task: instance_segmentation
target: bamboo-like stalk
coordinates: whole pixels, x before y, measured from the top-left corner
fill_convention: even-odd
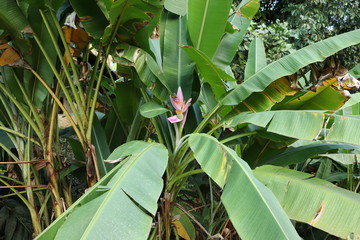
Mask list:
[[[57,39],[56,39],[54,34],[52,31],[50,24],[45,15],[43,11],[44,10],[39,10],[45,25],[49,33],[54,45],[54,47],[59,57],[60,62],[63,68],[65,74],[68,80],[68,82],[74,96],[74,99],[78,107],[78,109],[80,113],[80,117],[82,116],[81,120],[84,121],[86,116],[85,112],[84,105],[80,96],[82,94],[79,94],[74,84],[66,63],[65,62],[63,58],[62,54],[57,44]],[[70,59],[69,59],[71,62],[71,55],[69,51],[68,47],[66,44],[65,51],[67,55],[69,52]],[[59,37],[63,40],[64,38],[63,34],[60,27]],[[53,22],[58,29],[59,25],[57,19]],[[75,75],[77,70],[76,71],[75,65],[73,71],[75,71],[74,74],[75,81],[79,81],[79,79],[76,79]],[[80,90],[81,86],[79,84],[78,89],[79,87],[79,92],[83,90]],[[52,10],[49,9],[51,15],[52,11]]]
[[[43,137],[43,132],[41,131],[40,130],[36,123],[35,123],[31,117],[23,107],[20,103],[11,93],[4,85],[0,83],[0,88],[6,95],[11,101],[13,103],[14,103],[17,108],[21,113],[22,115],[33,129],[38,136],[40,141],[42,141]],[[3,103],[4,103],[1,94],[0,97]]]
[[[47,84],[44,79],[40,78],[42,77],[34,70],[32,69],[30,70],[44,86],[53,98],[64,113],[68,119],[74,130],[77,136],[79,137],[80,141],[84,141],[84,136],[81,132],[77,126],[82,126],[79,124],[77,125],[72,118],[70,114],[67,110],[63,105],[60,100]]]
[[[33,35],[36,42],[48,63],[60,85],[63,92],[67,100],[76,120],[78,123],[79,132],[81,132],[81,136],[85,135],[85,133],[81,119],[77,110],[75,106],[68,90],[58,72],[56,68],[52,62],[49,56],[43,47],[39,39],[35,33]],[[57,45],[57,40],[52,38],[53,44],[56,51],[60,59],[62,59],[61,51]],[[42,83],[47,89],[49,91],[50,88],[45,81],[41,81]],[[62,103],[58,102],[58,103],[61,108]],[[83,138],[78,135],[79,139],[82,140]],[[69,119],[70,122],[73,119]],[[73,125],[74,128],[77,125]],[[40,81],[39,77],[38,78]]]
[[[53,104],[50,120],[49,123],[50,123],[49,130],[47,135],[48,139],[47,140],[47,144],[45,150],[45,158],[48,162],[47,167],[47,171],[49,179],[49,187],[52,194],[52,199],[55,215],[56,218],[60,216],[63,211],[63,210],[60,203],[60,195],[58,183],[58,175],[56,171],[54,171],[53,150],[52,152],[53,139],[55,124],[57,120],[57,103],[55,100]],[[60,88],[59,83],[56,88],[55,94],[58,99],[58,97],[60,92]]]
[[[86,112],[85,106],[86,104],[84,92],[81,86],[79,75],[77,71],[76,67],[70,52],[69,47],[66,41],[65,40],[62,29],[53,11],[49,9],[50,14],[58,32],[61,40],[63,44],[67,58],[69,59],[70,66],[73,72],[73,74],[76,84],[78,87],[80,100],[79,104],[81,104],[81,110],[82,108],[85,114]],[[84,118],[86,117],[85,115]]]

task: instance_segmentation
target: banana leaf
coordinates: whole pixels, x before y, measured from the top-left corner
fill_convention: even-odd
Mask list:
[[[324,140],[330,142],[340,142],[358,145],[360,145],[360,130],[358,127],[360,123],[360,119],[355,116],[334,116],[322,112],[308,111],[282,110],[280,111],[271,111],[256,113],[242,113],[224,123],[226,127],[234,127],[243,123],[250,123],[267,129],[267,131],[289,137],[307,140],[314,140],[318,138],[322,130],[325,126],[330,117],[333,121],[333,124],[325,135]]]
[[[152,219],[156,212],[158,199],[162,190],[163,184],[162,176],[165,170],[167,163],[168,155],[167,151],[162,145],[155,143],[149,143],[137,141],[133,141],[125,144],[119,147],[109,156],[109,160],[124,160],[111,171],[77,201],[72,206],[37,237],[37,239],[65,239],[69,240],[74,239],[101,239],[105,236],[109,239],[147,239],[151,228]]]
[[[347,47],[360,43],[360,30],[354,30],[321,41],[303,48],[276,61],[263,68],[243,83],[238,86],[221,99],[220,103],[224,105],[236,105],[244,100],[254,92],[261,92],[270,84],[281,77],[290,75],[302,68],[312,63],[321,61],[341,50]]]
[[[207,57],[212,58],[220,42],[225,29],[228,16],[232,2],[231,0],[216,1],[204,0],[192,0],[188,2],[188,27],[190,38],[193,44],[194,48],[203,52]]]
[[[237,50],[245,35],[250,24],[251,20],[257,12],[260,6],[259,0],[243,0],[236,8],[232,15],[228,19],[229,23],[238,29],[232,33],[228,32],[224,34],[213,58],[212,59],[215,64],[222,69],[224,69],[229,66],[235,55]]]
[[[233,224],[239,235],[243,239],[300,239],[290,221],[273,194],[262,184],[254,177],[250,168],[233,150],[220,143],[214,138],[205,134],[192,134],[189,139],[189,145],[202,169],[223,189],[221,199]]]
[[[255,176],[273,192],[290,218],[299,221],[304,222],[338,237],[345,239],[354,239],[359,236],[360,232],[360,198],[359,194],[340,188],[324,180],[313,177],[313,175],[285,168],[273,166],[262,166],[253,171]]]

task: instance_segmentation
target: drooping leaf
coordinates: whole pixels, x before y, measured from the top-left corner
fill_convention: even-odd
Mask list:
[[[150,231],[151,227],[152,217],[148,214],[155,215],[157,208],[157,201],[162,189],[163,183],[162,176],[165,170],[168,156],[167,151],[162,145],[154,143],[149,143],[137,141],[133,141],[125,144],[116,149],[109,157],[108,160],[113,160],[127,158],[112,170],[76,202],[61,216],[57,219],[44,231],[36,239],[99,239],[103,238],[105,232],[108,239],[146,239]]]
[[[232,1],[230,0],[217,1],[205,0],[192,0],[188,2],[188,27],[191,40],[195,49],[199,50],[205,54],[208,58],[212,58],[217,48],[223,34],[225,30],[226,23],[229,13]]]
[[[267,131],[294,138],[309,140],[313,140],[317,138],[324,125],[330,116],[335,120],[332,126],[325,137],[325,140],[331,142],[340,142],[360,145],[360,129],[357,127],[360,122],[359,118],[347,116],[335,116],[333,117],[321,112],[307,111],[281,110],[283,111],[271,111],[256,113],[242,113],[225,123],[225,127],[233,127],[243,123],[250,123],[262,127],[266,127]]]
[[[288,79],[293,77],[291,76],[287,77],[283,77],[273,82],[261,92],[254,92],[247,98],[235,107],[226,117],[234,116],[242,112],[246,112],[250,111],[255,112],[260,112],[268,110],[278,103],[280,103],[288,96],[292,96],[298,92],[298,89],[292,88],[291,84]]]
[[[267,164],[283,166],[300,163],[306,161],[307,159],[320,154],[326,153],[333,150],[340,149],[357,149],[360,147],[353,145],[346,144],[326,143],[316,143],[289,149],[281,153],[264,160],[259,163],[262,165]]]
[[[193,225],[187,215],[177,207],[175,205],[172,210],[172,215],[174,220],[173,220],[172,224],[174,224],[176,228],[178,235],[186,240],[192,240],[196,239],[195,229]]]
[[[340,116],[335,116],[334,122],[327,135],[326,138],[327,141],[344,142],[352,144],[356,144],[359,145],[360,143],[360,128],[359,130],[360,119],[352,117]]]
[[[141,115],[147,118],[152,118],[159,115],[164,113],[170,110],[154,102],[149,102],[144,104],[140,107],[140,111]]]
[[[215,54],[212,60],[216,65],[222,69],[225,69],[231,62],[239,46],[242,41],[245,34],[250,24],[251,20],[258,10],[260,5],[258,0],[243,0],[238,6],[233,14],[229,17],[228,21],[239,30],[232,33],[227,33],[223,36]]]
[[[109,22],[108,21],[94,0],[70,0],[70,2],[72,6],[75,10],[80,19],[80,21],[86,30],[86,31],[90,33],[92,37],[96,39],[100,39],[103,35],[104,33],[104,29],[108,26]]]
[[[331,159],[339,163],[346,165],[354,164],[355,163],[360,162],[359,160],[360,158],[360,154],[346,154],[337,153],[333,154],[321,154],[320,156],[326,157]]]
[[[302,95],[293,98],[292,100],[285,103],[280,103],[279,107],[275,106],[276,109],[284,109],[291,110],[289,109],[310,110],[321,110],[334,111],[340,108],[350,97],[344,95],[341,91],[335,88],[333,84],[338,82],[336,78],[332,78],[324,81],[313,90],[309,90]]]
[[[273,194],[262,184],[254,177],[249,166],[231,149],[220,143],[214,138],[205,134],[192,134],[189,139],[189,145],[201,167],[220,187],[224,188],[221,199],[233,224],[239,235],[243,239],[300,239],[291,223]]]
[[[235,81],[235,79],[230,76],[218,67],[214,65],[208,57],[203,53],[192,47],[188,46],[183,46],[183,49],[194,62],[196,63],[198,71],[199,71],[206,82],[209,83],[214,93],[216,98],[219,99],[226,91],[226,87],[223,81]]]
[[[245,82],[236,87],[236,88],[227,94],[220,102],[224,105],[234,105],[238,104],[247,98],[247,97],[254,92],[261,92],[272,82],[281,77],[290,75],[302,68],[312,63],[325,60],[329,56],[347,47],[360,43],[360,30],[355,30],[332,37],[321,41],[301,49],[278,60],[270,64],[263,68],[251,77]]]
[[[253,171],[255,176],[268,187],[271,189],[290,218],[299,221],[304,222],[341,238],[349,238],[352,236],[359,236],[360,232],[360,218],[358,218],[360,211],[360,195],[338,187],[326,181],[314,177],[310,174],[274,166],[262,166]]]

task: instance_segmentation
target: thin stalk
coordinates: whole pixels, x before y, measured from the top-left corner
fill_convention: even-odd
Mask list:
[[[13,160],[14,158],[14,161],[19,162],[20,162],[20,160],[17,156],[13,154],[11,150],[1,143],[0,144],[0,148],[4,150]]]
[[[34,229],[34,234],[36,235],[40,234],[42,230],[41,227],[41,221],[38,213],[37,210],[33,189],[32,190],[31,168],[29,164],[25,164],[22,168],[22,176],[24,180],[25,185],[29,185],[25,187],[28,202],[31,207],[29,208],[30,214],[32,220],[32,224]],[[31,160],[32,156],[32,146],[31,142],[27,141],[25,147],[24,157],[27,159]],[[28,127],[28,136],[29,138],[32,134],[32,129]]]
[[[77,126],[81,127],[83,125],[79,124],[77,125],[72,118],[70,114],[67,110],[63,105],[60,100],[57,96],[51,89],[47,84],[41,77],[37,72],[32,69],[31,70],[31,71],[38,79],[48,91],[58,105],[64,113],[68,119],[77,135],[82,143],[84,140],[83,135]]]
[[[101,56],[100,52],[98,52],[98,54],[96,58],[89,82],[88,87],[87,100],[86,105],[86,109],[89,109],[91,105],[91,101],[93,99],[89,96],[91,96],[91,92],[95,83],[96,75],[98,67],[100,62]]]
[[[62,54],[58,45],[57,44],[57,40],[45,15],[44,14],[43,10],[39,10],[45,25],[48,31],[52,41],[54,45],[54,47],[58,55],[65,74],[68,80],[68,82],[74,96],[75,100],[76,103],[80,112],[80,116],[81,116],[85,117],[86,115],[84,109],[83,103],[80,98],[79,94],[74,84],[71,76],[66,63],[65,62],[63,58],[63,54]],[[64,38],[63,34],[61,31],[59,34],[62,39]],[[60,26],[59,25],[57,19],[55,22],[56,27]],[[66,46],[65,48],[66,54],[69,50]],[[51,15],[52,11],[53,10],[49,10]],[[76,73],[76,68],[74,73],[75,75]],[[79,92],[81,87],[79,85]],[[71,55],[70,53],[70,57],[71,59]],[[71,60],[70,58],[69,61]],[[76,82],[76,77],[75,80]]]
[[[41,206],[39,211],[39,215],[41,219],[43,219],[45,226],[42,226],[43,229],[50,225],[50,220],[47,205],[48,207],[47,203],[51,195],[52,194],[48,191],[46,191],[46,196],[43,195],[42,192],[36,191],[35,192],[36,188],[34,191],[36,194],[39,200]]]
[[[60,216],[63,211],[61,207],[60,200],[60,195],[58,183],[58,175],[56,171],[54,171],[54,167],[55,165],[53,159],[53,140],[57,114],[57,105],[56,101],[54,101],[51,114],[50,121],[50,126],[49,126],[47,143],[45,151],[45,158],[48,162],[47,167],[47,171],[49,179],[50,190],[52,194],[53,207],[54,207],[55,212],[55,216],[56,218]],[[55,94],[57,98],[58,98],[60,91],[60,87],[58,83],[57,85]]]
[[[66,54],[69,60],[70,65],[72,70],[73,70],[73,75],[75,79],[76,84],[78,87],[80,99],[81,100],[80,103],[82,103],[82,109],[86,108],[85,107],[85,96],[82,88],[81,87],[80,79],[74,62],[70,52],[69,47],[66,41],[65,40],[62,29],[54,13],[50,8],[49,11],[51,15],[59,34],[61,40],[63,44],[65,51]]]
[[[6,87],[2,84],[0,84],[0,88],[15,105],[22,115],[33,129],[38,136],[41,142],[43,138],[43,133],[36,124],[31,117],[23,107],[20,103],[20,102],[16,100],[16,99]],[[3,103],[4,103],[2,96],[0,94],[0,97]]]
[[[9,193],[11,194],[2,195],[1,194],[0,199],[10,197],[18,194],[16,193]],[[34,193],[36,191],[40,191],[48,189],[44,187],[45,188],[41,188],[33,189]],[[25,190],[23,191],[18,191],[19,194],[23,194],[27,192]]]
[[[258,134],[254,131],[250,132],[248,132],[239,134],[232,136],[231,136],[220,141],[220,142],[224,144],[236,139],[244,137],[253,135]]]
[[[15,136],[20,137],[32,142],[35,144],[39,146],[41,146],[41,144],[39,142],[32,138],[30,136],[29,140],[28,137],[25,135],[12,129],[2,126],[0,126],[0,130],[2,130],[10,134],[17,135]]]
[[[216,113],[222,106],[219,102],[211,111],[200,123],[196,129],[195,129],[193,133],[197,133],[201,132],[206,125]]]
[[[1,181],[4,185],[9,186],[9,187],[14,193],[14,194],[18,195],[16,196],[20,198],[18,199],[21,199],[26,206],[30,209],[31,207],[31,205],[30,205],[28,200],[21,194],[24,192],[21,192],[17,191],[14,187],[9,184],[1,178],[0,179],[0,183]],[[26,191],[25,192],[26,194]]]
[[[20,81],[15,73],[14,72],[14,77],[19,86],[24,98],[28,105],[31,111],[32,115],[37,123],[39,127],[42,132],[44,131],[44,128],[42,124],[43,123],[34,105],[34,101],[31,100],[28,95],[24,88],[22,83],[20,83]]]
[[[201,169],[196,169],[194,170],[188,171],[175,177],[171,179],[167,185],[167,188],[170,189],[171,189],[172,185],[173,185],[180,179],[201,173],[205,172]]]
[[[86,134],[87,139],[91,139],[91,132],[94,115],[96,104],[96,102],[98,95],[101,82],[102,76],[104,72],[107,61],[106,61],[109,54],[111,48],[111,44],[115,38],[115,37],[120,26],[120,23],[123,17],[123,12],[124,12],[126,8],[123,8],[119,14],[120,17],[116,21],[114,29],[109,40],[109,44],[107,45],[104,58],[101,67],[99,75],[94,94],[92,98],[92,102],[89,115],[88,128]]]
[[[156,120],[153,118],[150,119],[154,127],[158,137],[160,143],[164,145],[164,140],[162,136],[161,132]],[[140,89],[143,96],[143,100],[144,99],[146,103],[150,101],[149,100],[144,90],[142,89]]]
[[[81,132],[83,136],[85,133],[81,119],[77,110],[75,106],[68,90],[59,74],[47,53],[41,44],[41,43],[36,34],[33,34],[34,38],[43,54],[54,74],[59,83],[72,111],[76,120],[78,123],[79,128],[78,132]],[[39,74],[36,74],[37,77],[45,87],[50,94],[54,97],[54,93],[53,92],[46,82],[41,78]],[[62,105],[61,101],[59,99],[55,99],[53,100],[57,101],[60,107],[64,112],[66,116],[68,117],[70,122],[73,122],[71,117],[69,118],[70,114],[66,114],[68,112]],[[53,41],[55,48],[59,48],[57,47],[57,43],[55,40],[55,44]],[[77,134],[81,141],[84,138]],[[71,125],[74,127],[75,132],[76,132],[75,128],[77,128],[75,123],[75,125]],[[59,56],[60,60],[63,57]],[[35,72],[34,70],[31,71]]]

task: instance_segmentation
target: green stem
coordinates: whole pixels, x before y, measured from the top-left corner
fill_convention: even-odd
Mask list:
[[[86,116],[79,97],[77,90],[74,85],[72,78],[69,72],[66,64],[64,61],[63,56],[57,42],[57,39],[52,31],[48,21],[42,10],[39,10],[51,38],[54,48],[57,53],[59,59],[69,83],[71,90],[80,111],[80,116]],[[42,46],[42,45],[35,33],[34,38],[39,46],[39,47],[47,60],[59,83],[62,89],[72,111],[78,123],[81,130],[83,131],[83,125],[84,123],[80,117],[78,111],[75,107],[72,99],[64,83],[60,77],[58,73],[48,55]]]
[[[64,113],[68,119],[72,126],[76,134],[82,143],[83,141],[84,143],[84,136],[81,131],[82,129],[81,130],[82,125],[80,124],[76,124],[72,118],[70,114],[61,102],[59,98],[57,96],[51,89],[47,84],[41,77],[37,72],[32,69],[31,70],[33,74],[34,74],[47,90]],[[78,125],[80,128],[80,129],[77,127]],[[60,85],[62,84],[59,81]],[[79,120],[81,119],[76,119]]]
[[[38,45],[46,60],[59,83],[64,94],[67,100],[76,120],[78,124],[78,128],[75,123],[72,125],[75,131],[75,132],[81,132],[81,135],[77,134],[81,141],[83,139],[82,135],[85,135],[85,133],[81,119],[77,110],[74,104],[69,92],[62,79],[51,60],[49,56],[43,47],[41,43],[36,34],[33,34],[34,38]],[[54,98],[55,101],[57,101],[59,106],[68,118],[70,122],[73,122],[72,119],[63,105],[59,99]],[[37,77],[45,87],[50,94],[54,97],[54,93],[53,92],[46,82],[46,81],[43,80],[39,74],[36,74]],[[54,38],[55,43],[54,41],[53,43],[56,49],[58,49],[57,42]],[[36,72],[35,70],[31,69],[32,73]],[[59,56],[60,59],[62,59],[62,56]],[[80,129],[77,131],[75,129],[76,128]]]
[[[174,184],[179,180],[183,178],[188,177],[192,175],[196,175],[197,174],[205,172],[201,169],[196,169],[194,170],[188,171],[175,177],[171,179],[167,185],[167,189],[171,189]]]
[[[69,47],[66,41],[65,40],[62,29],[57,18],[56,17],[54,13],[50,8],[49,11],[51,15],[59,34],[61,40],[63,44],[65,50],[65,54],[66,54],[70,64],[77,87],[78,86],[80,101],[83,105],[80,108],[84,110],[85,106],[85,96],[83,90],[81,86],[80,80],[76,67],[70,52]],[[66,70],[65,73],[66,75]]]
[[[211,111],[200,123],[196,129],[195,129],[193,133],[197,133],[201,132],[206,125],[222,106],[219,102]]]
[[[20,137],[30,141],[34,143],[39,146],[41,146],[41,144],[37,141],[35,139],[31,138],[27,139],[29,138],[25,135],[16,131],[3,126],[0,126],[0,130],[2,130],[10,134],[17,135],[15,136]]]
[[[86,133],[86,137],[90,142],[91,140],[91,133],[94,116],[96,105],[96,103],[102,78],[103,72],[104,74],[105,67],[107,64],[107,58],[109,54],[111,48],[111,44],[115,38],[115,37],[120,26],[120,23],[122,19],[124,9],[123,8],[121,13],[120,11],[119,17],[120,16],[117,20],[113,31],[109,40],[109,44],[107,45],[104,58],[101,67],[99,75],[94,93],[93,97],[91,99],[92,102],[89,115],[88,116],[89,120],[88,123],[88,128]],[[98,55],[100,54],[99,52]]]
[[[86,109],[89,109],[90,107],[92,98],[91,97],[91,92],[95,83],[96,75],[98,67],[100,62],[101,56],[101,55],[98,51],[98,54],[96,58],[89,82],[88,89],[87,98]]]
[[[156,120],[153,118],[150,119],[154,127],[158,137],[160,143],[164,145],[164,140],[162,136],[161,132]],[[140,89],[143,96],[143,100],[144,99],[146,103],[150,101],[149,100],[144,90],[145,89]]]
[[[233,140],[235,140],[242,137],[249,136],[257,134],[257,132],[253,131],[252,132],[248,132],[235,135],[231,136],[220,141],[220,142],[224,144],[229,142]]]
[[[19,86],[24,98],[28,105],[31,111],[32,115],[37,123],[39,127],[41,132],[44,132],[44,128],[43,123],[36,109],[35,108],[34,101],[30,99],[22,84],[17,76],[14,71],[14,77]]]
[[[29,124],[34,130],[35,132],[38,136],[41,142],[42,140],[43,142],[43,133],[36,124],[31,117],[23,107],[22,104],[18,101],[16,99],[6,87],[2,84],[0,84],[0,88],[6,95],[15,105]],[[4,104],[5,102],[0,94],[0,96],[1,100]]]

